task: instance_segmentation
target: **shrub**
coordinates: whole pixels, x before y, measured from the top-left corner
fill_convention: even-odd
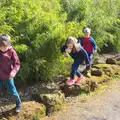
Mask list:
[[[101,1],[97,0],[96,1],[92,0],[85,0],[87,1],[79,0],[21,0],[1,0],[0,3],[0,33],[6,33],[11,35],[12,39],[11,41],[19,56],[21,61],[21,67],[20,71],[17,76],[17,83],[22,85],[23,84],[31,83],[36,81],[43,80],[49,80],[56,76],[60,74],[68,74],[70,66],[69,63],[71,64],[71,59],[67,59],[62,56],[60,52],[60,47],[66,40],[68,36],[72,36],[76,37],[83,36],[82,30],[87,26],[93,29],[92,34],[96,41],[98,45],[99,51],[102,51],[103,46],[106,45],[111,48],[108,43],[112,44],[114,47],[114,51],[120,51],[119,43],[120,44],[119,40],[120,36],[119,32],[120,30],[120,21],[119,17],[120,7],[119,0],[113,2],[105,0]]]

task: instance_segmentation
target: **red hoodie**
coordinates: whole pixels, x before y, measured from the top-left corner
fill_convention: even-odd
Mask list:
[[[0,80],[8,80],[10,76],[11,71],[12,72],[16,75],[16,74],[18,71],[20,67],[20,62],[16,52],[12,47],[11,45],[8,50],[4,52],[0,51]]]

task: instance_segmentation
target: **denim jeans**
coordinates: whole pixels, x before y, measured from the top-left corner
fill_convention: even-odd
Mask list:
[[[80,59],[74,60],[74,63],[72,65],[72,70],[70,76],[71,79],[75,79],[74,78],[76,74],[79,78],[82,74],[78,71],[78,68],[81,63]]]
[[[93,61],[92,63],[93,53],[88,53],[89,63],[89,64],[91,68]]]
[[[21,104],[21,100],[19,95],[14,84],[14,79],[13,78],[9,80],[0,80],[0,88],[2,88],[3,83],[4,83],[9,93],[13,96],[16,103],[16,106],[20,106]]]

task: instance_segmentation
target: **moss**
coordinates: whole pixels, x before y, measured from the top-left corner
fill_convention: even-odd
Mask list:
[[[98,64],[93,66],[96,68],[100,68],[98,69],[104,68],[108,68],[112,66],[113,65],[107,64]]]
[[[117,65],[119,65],[120,67],[120,61],[117,61]]]
[[[63,92],[64,93],[66,97],[71,96],[77,96],[83,93],[87,94],[91,92],[89,91],[94,91],[97,87],[96,81],[92,79],[87,78],[83,80],[80,82],[80,84],[69,86],[65,84],[62,84],[60,87]]]
[[[35,116],[31,119],[34,120],[40,120],[39,117]]]
[[[54,112],[59,111],[62,107],[64,105],[64,101],[65,97],[63,93],[59,92],[57,93],[49,93],[39,94],[39,97],[40,101],[44,103],[47,108],[47,111],[51,114]]]
[[[0,120],[8,120],[5,118],[1,118]]]
[[[95,76],[93,76],[90,78],[94,80],[98,83],[96,84],[101,84],[107,82],[111,80],[111,78],[105,75],[99,77]]]
[[[39,110],[35,112],[35,117],[37,118],[41,118],[45,116],[46,116],[46,109],[44,105],[44,107],[40,112]]]
[[[37,120],[37,117],[39,119],[45,116],[46,116],[46,109],[44,105],[36,102],[31,101],[29,102],[23,102],[22,106],[22,110],[19,114],[15,114],[14,111],[14,110],[10,112],[7,114],[6,114],[5,118],[11,120],[19,120],[17,119],[22,120]]]
[[[120,66],[118,65],[102,64],[97,64],[99,65],[94,65],[95,68],[100,69],[103,71],[106,76],[113,77],[116,75],[119,75],[120,73]]]

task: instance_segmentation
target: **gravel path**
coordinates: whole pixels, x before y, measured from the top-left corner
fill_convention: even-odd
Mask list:
[[[56,118],[56,120],[120,120],[120,81],[118,80],[119,81],[115,81],[108,87],[110,88],[105,89],[104,92],[101,93],[94,96],[90,96],[86,98],[83,100],[77,99],[68,106],[68,110],[66,112],[58,114]]]

